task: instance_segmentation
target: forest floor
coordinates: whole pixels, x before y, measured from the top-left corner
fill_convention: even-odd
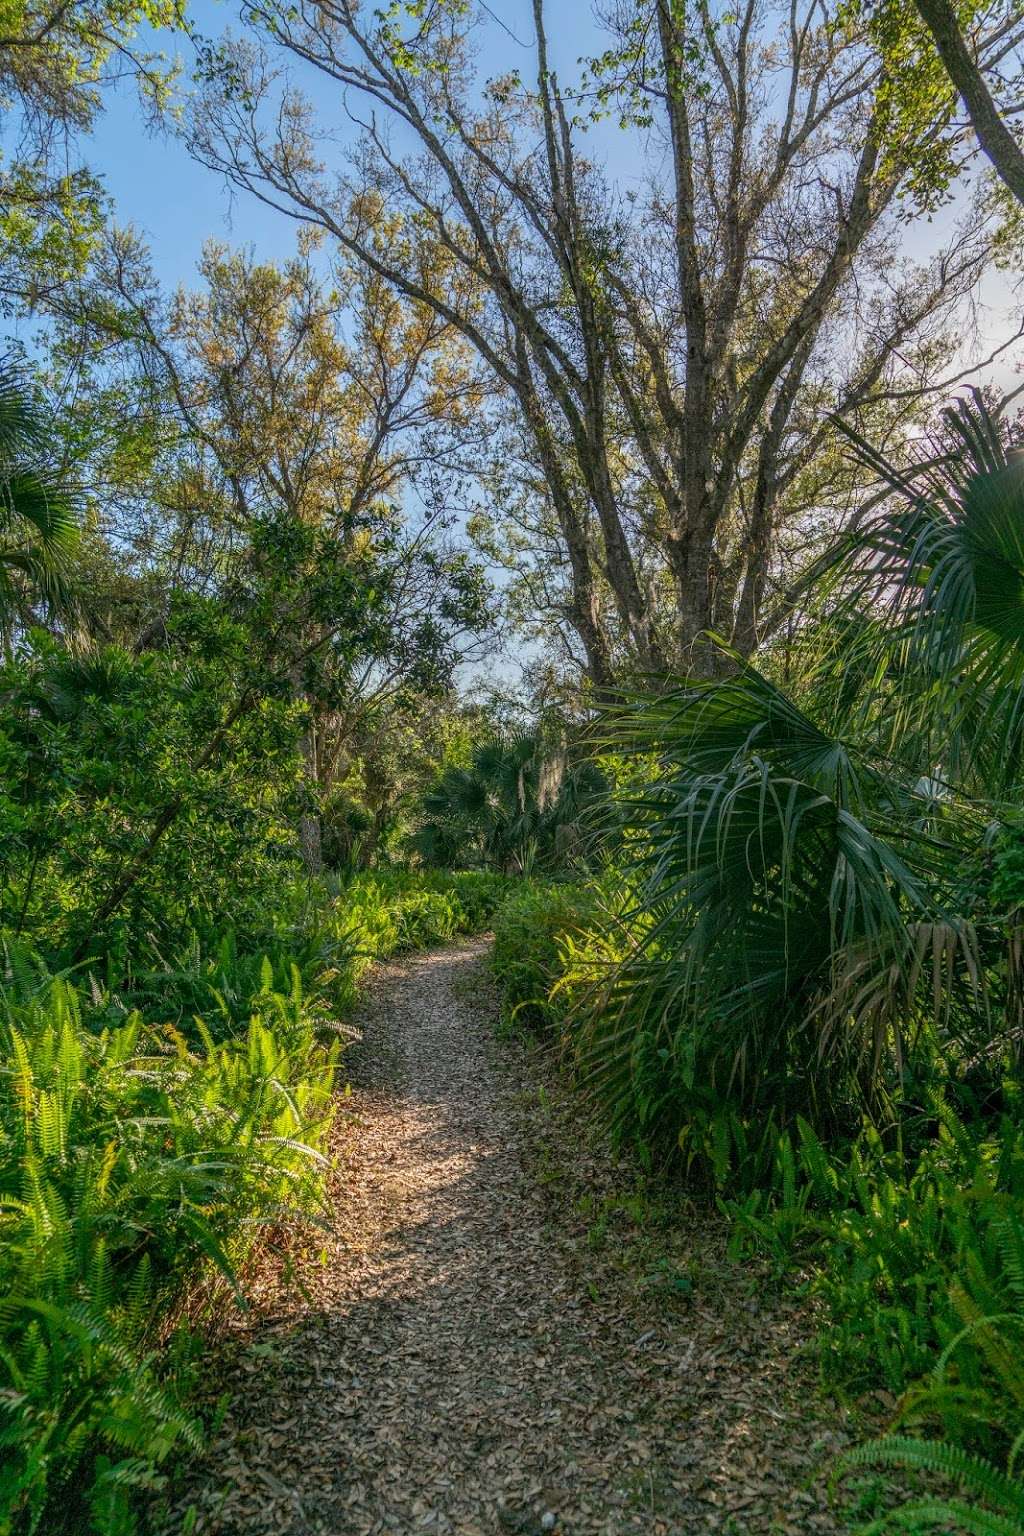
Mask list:
[[[818,1398],[806,1309],[725,1259],[721,1228],[694,1213],[687,1223],[652,1208],[638,1172],[611,1157],[541,1051],[499,1036],[482,940],[381,967],[373,980],[361,1020],[363,1040],[349,1058],[356,1081],[336,1124],[332,1230],[311,1251],[265,1260],[256,1277],[254,1310],[218,1346],[217,1378],[232,1400],[208,1456],[188,1471],[175,1511],[195,1505],[197,1530],[227,1536],[501,1536],[585,1536],[832,1533],[847,1529],[829,1502],[827,1477],[849,1435],[841,1414]]]

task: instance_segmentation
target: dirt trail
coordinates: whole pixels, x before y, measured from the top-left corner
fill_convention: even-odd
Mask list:
[[[587,1536],[813,1533],[841,1530],[814,1471],[833,1457],[842,1435],[812,1404],[809,1366],[796,1364],[806,1325],[792,1305],[760,1302],[743,1280],[694,1248],[685,1279],[663,1259],[648,1279],[622,1261],[623,1245],[637,1236],[614,1199],[616,1171],[538,1087],[537,1068],[517,1045],[496,1041],[480,941],[388,966],[379,977],[365,1012],[361,1072],[373,1071],[347,1104],[336,1135],[338,1227],[320,1260],[300,1267],[304,1298],[268,1277],[257,1324],[232,1340],[226,1368],[234,1403],[211,1454],[183,1493],[201,1511],[197,1529],[232,1536],[489,1536],[501,1534]],[[573,1198],[594,1187],[605,1230]]]

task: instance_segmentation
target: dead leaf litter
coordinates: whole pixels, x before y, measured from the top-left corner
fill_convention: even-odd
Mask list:
[[[217,1386],[229,1394],[229,1408],[206,1458],[190,1467],[175,1494],[173,1530],[191,1506],[195,1531],[218,1536],[544,1536],[707,1536],[809,1536],[846,1530],[828,1497],[827,1474],[848,1437],[841,1415],[816,1398],[805,1308],[759,1289],[721,1255],[721,1235],[696,1218],[681,1247],[653,1257],[627,1195],[629,1176],[582,1123],[579,1101],[565,1092],[541,1054],[496,1036],[484,941],[476,940],[381,968],[364,1005],[357,1069],[363,1081],[344,1099],[335,1132],[332,1229],[285,1264],[267,1259],[254,1278],[254,1312],[231,1327],[217,1350]]]

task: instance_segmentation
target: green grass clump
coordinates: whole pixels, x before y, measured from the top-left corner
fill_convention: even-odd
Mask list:
[[[494,922],[495,935],[491,966],[502,993],[504,1016],[517,1026],[534,1031],[551,1030],[565,1015],[567,1001],[553,990],[566,973],[574,939],[596,924],[600,907],[599,891],[575,884],[524,882],[501,907]]]

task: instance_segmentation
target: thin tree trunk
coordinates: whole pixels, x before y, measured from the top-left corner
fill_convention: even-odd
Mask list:
[[[307,873],[311,877],[321,875],[323,868],[321,823],[318,814],[304,813],[299,817],[299,843],[301,856]],[[307,791],[315,796],[319,791],[315,726],[311,723],[302,736],[301,747]]]

